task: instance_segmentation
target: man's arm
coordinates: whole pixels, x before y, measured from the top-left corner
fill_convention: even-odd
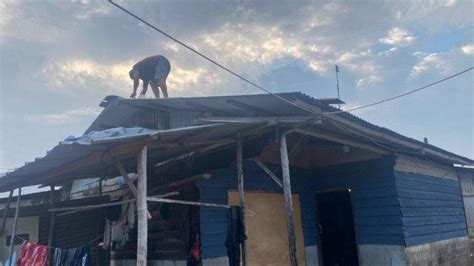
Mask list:
[[[134,79],[133,84],[133,91],[131,95],[130,96],[131,98],[135,98],[136,97],[136,93],[139,85],[139,79]]]
[[[149,81],[145,80],[143,80],[143,87],[141,93],[139,97],[144,97],[146,94],[148,87]]]

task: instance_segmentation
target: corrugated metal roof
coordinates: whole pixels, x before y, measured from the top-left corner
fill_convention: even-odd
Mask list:
[[[178,156],[201,147],[207,146],[211,143],[223,141],[230,136],[234,137],[240,131],[260,126],[262,123],[235,123],[229,124],[220,123],[167,130],[148,131],[144,133],[94,140],[87,143],[68,143],[62,142],[49,151],[45,157],[37,159],[33,162],[28,163],[12,172],[7,173],[4,177],[0,178],[0,192],[7,191],[17,187],[41,184],[57,184],[62,181],[94,176],[111,174],[110,170],[113,157],[121,161],[126,169],[135,170],[136,156],[138,151],[146,142],[149,148],[148,155],[150,162],[157,162]],[[119,175],[114,171],[113,174]]]
[[[123,98],[115,96],[108,96],[102,101],[101,106],[106,107],[103,111],[91,125],[87,131],[102,129],[104,125],[119,126],[126,123],[129,118],[127,116],[134,110],[146,108],[153,110],[159,110],[168,111],[172,113],[188,111],[194,114],[190,117],[196,117],[196,113],[207,113],[213,116],[254,117],[283,116],[309,116],[314,115],[297,107],[269,94],[257,94],[253,95],[245,95],[202,97],[178,98],[142,99],[135,99]],[[474,164],[474,160],[463,157],[429,144],[404,136],[386,128],[375,125],[360,118],[350,113],[341,112],[334,115],[358,124],[364,127],[389,136],[408,142],[421,148],[431,149],[452,158],[451,163]],[[290,92],[288,93],[279,93],[278,95],[290,101],[301,101],[323,112],[336,112],[340,110],[300,92]]]

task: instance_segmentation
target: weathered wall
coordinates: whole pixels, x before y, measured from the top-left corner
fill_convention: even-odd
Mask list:
[[[34,242],[38,242],[39,228],[39,216],[31,216],[29,217],[19,217],[17,223],[17,230],[16,235],[29,234],[29,240]],[[10,249],[10,245],[6,245],[7,243],[6,238],[12,235],[13,228],[13,224],[14,218],[7,218],[5,226],[5,233],[0,236],[0,262],[8,260]],[[15,245],[14,248],[18,255],[19,248],[20,250],[20,245]]]
[[[201,233],[202,255],[205,260],[210,262],[218,260],[222,260],[217,258],[227,256],[226,249],[224,245],[226,236],[227,226],[227,210],[223,209],[205,207],[201,207],[200,213],[201,221]],[[211,179],[199,181],[198,186],[200,190],[200,200],[203,202],[210,202],[224,204],[228,204],[228,191],[237,189],[236,171],[234,166],[226,169],[221,169],[214,171]],[[305,179],[304,175],[296,170],[292,172],[292,187],[293,193],[298,194],[301,204],[300,209],[304,235],[304,244],[306,247],[315,245],[316,241],[315,232],[314,215],[312,205],[312,196],[308,186],[304,186],[304,182],[298,182],[297,179]],[[269,178],[264,171],[259,168],[253,161],[245,161],[244,164],[245,190],[249,192],[253,191],[272,192],[277,192],[282,193],[282,189]],[[276,165],[271,169],[278,169]],[[211,258],[216,258],[212,260],[207,260]]]
[[[352,192],[356,230],[362,265],[380,265],[379,262],[395,262],[404,261],[402,224],[393,175],[393,160],[389,158],[377,160],[347,164],[309,171],[294,168],[290,170],[293,193],[298,194],[300,198],[306,261],[308,265],[318,265],[318,254],[316,246],[317,238],[317,232],[313,202],[314,193],[319,190],[342,188],[350,188]],[[226,210],[211,208],[201,208],[201,237],[203,258],[210,263],[223,260],[226,255],[224,244],[227,225]],[[200,190],[200,200],[204,202],[227,203],[227,190],[236,190],[237,186],[235,168],[216,170],[211,179],[198,182],[198,186]],[[282,190],[256,165],[250,161],[244,161],[245,191],[281,192]],[[384,255],[379,254],[381,248],[392,251]],[[279,169],[278,165],[272,165],[270,169]],[[367,256],[373,260],[363,260],[362,256]],[[375,255],[379,255],[379,259],[373,259]]]
[[[467,237],[461,237],[457,238],[453,238],[429,243],[405,248],[405,252],[408,264],[413,266],[430,265],[441,265],[464,266],[473,265],[469,262],[471,260],[468,247],[468,241]]]
[[[461,190],[457,175],[453,167],[442,165],[417,158],[397,155],[394,172],[403,225],[403,231],[406,245],[405,254],[409,265],[469,265],[469,254],[465,213]]]

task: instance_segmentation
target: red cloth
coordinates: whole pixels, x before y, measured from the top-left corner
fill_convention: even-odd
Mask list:
[[[48,266],[48,261],[47,256],[48,250],[46,246],[41,245],[30,242],[25,240],[22,244],[20,251],[19,258],[16,264],[18,266]]]

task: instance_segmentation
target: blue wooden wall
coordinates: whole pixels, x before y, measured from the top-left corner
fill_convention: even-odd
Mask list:
[[[355,209],[355,223],[359,244],[374,244],[403,245],[403,235],[401,227],[401,219],[393,175],[393,159],[382,159],[372,161],[342,165],[335,167],[329,167],[315,171],[310,171],[292,168],[290,172],[293,192],[299,194],[305,246],[315,245],[317,240],[317,231],[315,219],[315,211],[313,205],[315,191],[323,189],[346,188],[351,188],[353,201]],[[203,258],[208,258],[226,256],[226,250],[224,245],[227,227],[227,221],[226,210],[222,209],[202,207],[200,211],[202,254]],[[215,170],[211,179],[198,181],[201,202],[209,202],[227,204],[227,196],[228,190],[237,190],[236,171],[235,167],[224,169]],[[244,161],[245,191],[283,192],[280,188],[252,161]],[[278,169],[277,175],[281,175],[279,165],[271,165],[269,169]]]
[[[406,245],[410,246],[463,236],[467,236],[466,222],[459,181],[411,173],[395,171],[395,176],[397,191],[398,192],[403,224],[403,231]]]
[[[307,179],[311,182],[311,187],[312,191],[316,191],[334,188],[350,188],[353,206],[357,240],[359,244],[403,245],[402,223],[393,174],[393,160],[389,158],[376,160],[353,163],[320,169],[311,173],[314,178]]]

